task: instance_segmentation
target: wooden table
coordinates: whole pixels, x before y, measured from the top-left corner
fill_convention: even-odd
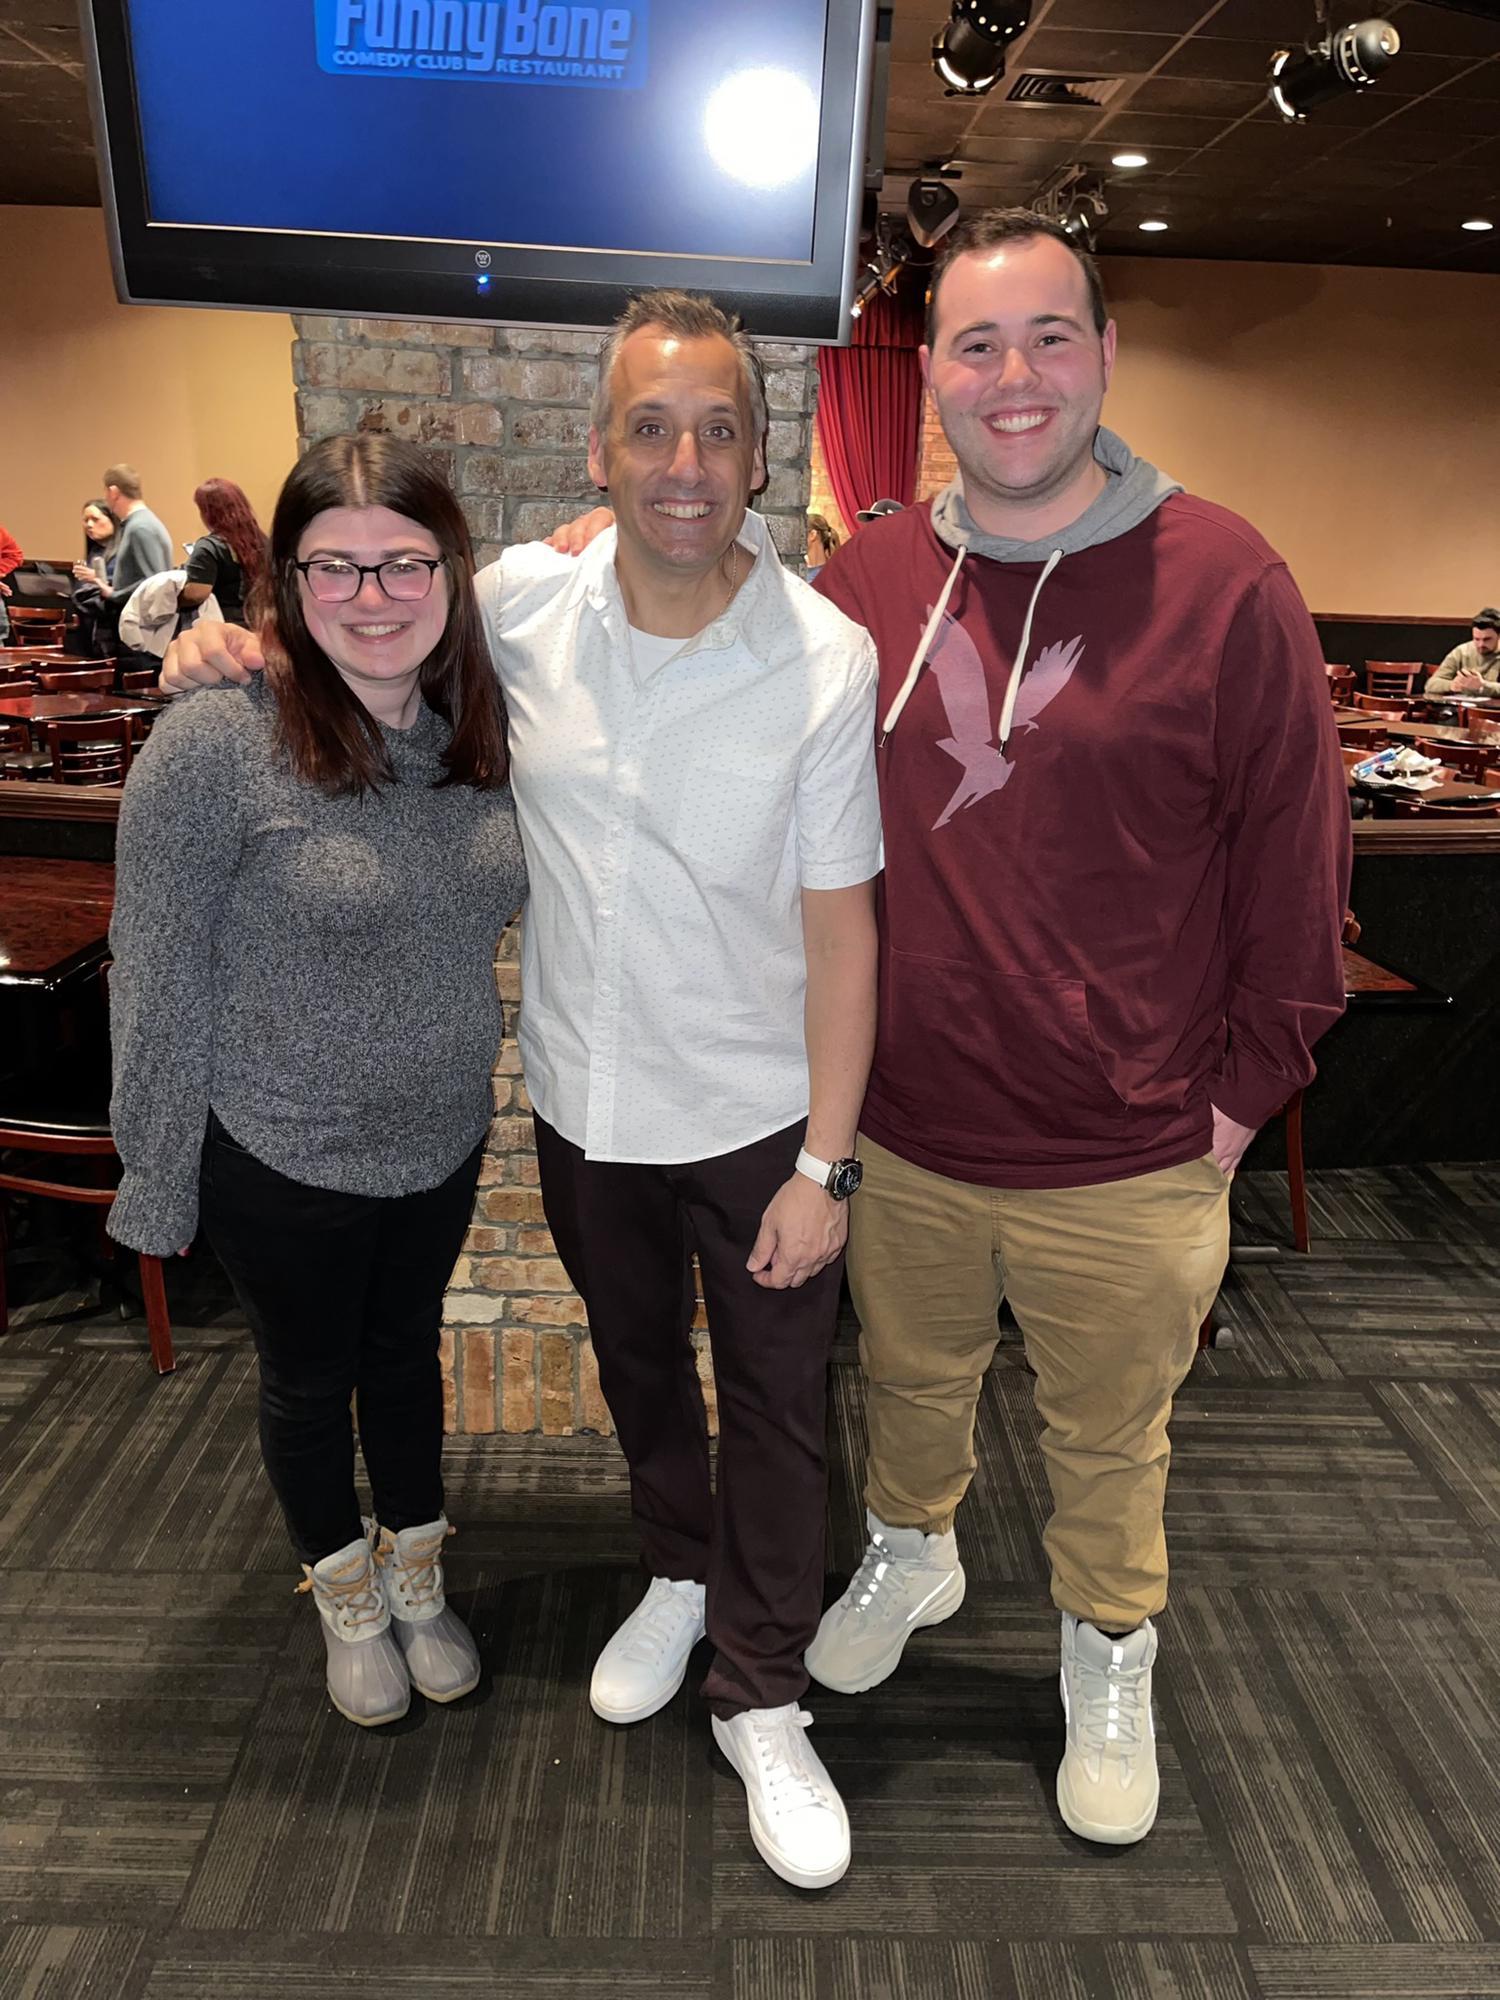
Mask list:
[[[93,719],[153,711],[162,704],[136,696],[125,697],[104,693],[42,694],[6,698],[0,693],[0,718],[39,723],[54,720],[85,718]]]
[[[113,863],[0,854],[0,990],[17,988],[50,994],[100,964],[108,951],[107,934],[115,896]]]

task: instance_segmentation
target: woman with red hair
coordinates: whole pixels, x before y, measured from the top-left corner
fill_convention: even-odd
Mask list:
[[[265,570],[266,538],[247,496],[235,482],[213,477],[200,484],[193,497],[207,533],[195,542],[186,567],[186,579],[178,600],[184,611],[197,608],[213,593],[226,621],[245,623],[245,601]]]

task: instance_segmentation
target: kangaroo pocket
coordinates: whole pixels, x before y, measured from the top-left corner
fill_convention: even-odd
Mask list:
[[[999,1154],[1012,1162],[1049,1160],[1075,1151],[1080,1140],[1106,1140],[1120,1131],[1129,1109],[1113,1086],[1091,1027],[1086,984],[1076,979],[1020,976],[970,964],[891,951],[887,956],[873,1092],[888,1115],[909,1119],[933,1150],[957,1160],[983,1162]]]

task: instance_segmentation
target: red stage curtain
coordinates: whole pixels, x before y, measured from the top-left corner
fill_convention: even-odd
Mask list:
[[[922,311],[914,306],[879,293],[855,322],[851,347],[818,349],[819,391],[817,418],[819,437],[833,492],[848,528],[853,531],[856,514],[881,498],[891,498],[908,507],[915,497],[923,394],[917,350],[922,338]]]

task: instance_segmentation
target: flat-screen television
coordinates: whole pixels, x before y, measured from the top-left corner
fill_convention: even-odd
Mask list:
[[[661,284],[710,291],[761,336],[829,342],[844,338],[862,191],[874,0],[358,0],[82,0],[102,181],[120,298],[137,302],[586,327],[607,326],[632,291]]]

